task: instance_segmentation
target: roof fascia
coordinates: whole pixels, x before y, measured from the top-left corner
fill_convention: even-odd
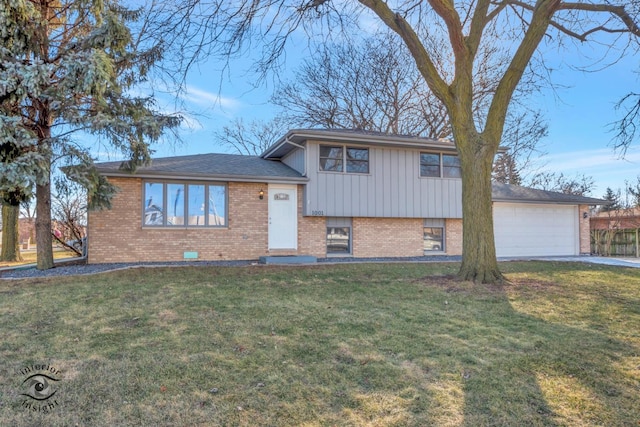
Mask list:
[[[513,203],[534,204],[545,204],[578,205],[587,205],[592,206],[603,205],[607,204],[605,200],[592,199],[588,198],[584,200],[580,201],[566,201],[543,199],[529,199],[507,198],[495,198],[491,197],[493,202]]]
[[[162,173],[151,173],[149,172],[132,174],[125,171],[102,170],[98,169],[98,172],[103,175],[109,177],[132,178],[173,180],[184,180],[207,181],[215,182],[219,181],[236,182],[283,183],[306,183],[310,179],[303,177],[298,178],[294,177],[253,176],[239,175],[226,175],[222,174],[218,175],[174,174]]]
[[[264,158],[269,158],[285,144],[289,144],[304,149],[303,143],[308,140],[312,140],[321,142],[326,141],[344,143],[351,143],[395,147],[402,148],[442,150],[451,151],[456,151],[455,143],[453,141],[432,139],[415,137],[399,137],[391,135],[382,135],[360,134],[352,132],[329,131],[308,129],[306,130],[292,130],[266,150],[260,156]],[[503,153],[508,151],[508,147],[498,147],[498,153]]]
[[[300,148],[304,150],[305,149],[304,145],[290,140],[290,139],[295,131],[290,131],[281,138],[265,150],[260,156],[265,159],[269,159],[276,152],[285,145],[290,145],[294,147]]]

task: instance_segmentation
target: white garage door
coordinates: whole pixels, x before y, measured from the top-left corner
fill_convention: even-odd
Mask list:
[[[497,256],[556,256],[579,255],[578,206],[533,204],[494,203],[494,231]]]

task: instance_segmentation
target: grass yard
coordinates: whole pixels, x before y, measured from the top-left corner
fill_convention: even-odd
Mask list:
[[[512,283],[504,286],[479,286],[450,279],[458,264],[391,264],[321,265],[309,267],[181,268],[138,269],[91,276],[44,280],[0,281],[0,424],[10,426],[532,426],[638,426],[640,422],[640,270],[571,263],[522,262],[501,264]],[[55,369],[47,392],[56,394],[40,403],[19,394],[29,393],[26,367],[46,364]],[[51,409],[36,411],[46,403]]]
[[[34,250],[20,252],[23,260],[19,262],[0,261],[0,267],[13,267],[37,262],[36,251]],[[60,259],[78,257],[74,252],[65,250],[60,248],[56,248],[53,252],[53,256],[55,260]]]

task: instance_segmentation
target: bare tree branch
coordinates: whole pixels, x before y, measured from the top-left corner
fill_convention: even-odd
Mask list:
[[[300,35],[308,36],[309,44],[325,43],[338,32],[345,42],[348,36],[358,32],[357,19],[364,11],[371,12],[386,26],[398,35],[411,54],[417,69],[433,94],[445,105],[461,163],[463,182],[463,260],[459,276],[467,280],[494,282],[502,279],[495,257],[491,208],[491,166],[503,136],[508,114],[518,87],[526,76],[538,77],[530,68],[534,54],[545,37],[551,42],[562,42],[556,35],[583,40],[594,39],[597,34],[604,34],[602,42],[612,46],[611,34],[628,34],[631,40],[638,39],[638,2],[625,3],[620,0],[598,0],[567,2],[560,0],[507,0],[490,3],[486,0],[455,2],[451,0],[410,0],[388,3],[384,0],[335,1],[325,0],[241,0],[237,2],[209,0],[217,12],[194,24],[187,20],[181,28],[187,36],[203,29],[209,31],[205,44],[195,49],[209,48],[226,58],[252,48],[251,42],[258,43],[264,49],[256,68],[259,76],[278,67],[288,41]],[[496,65],[497,74],[484,77],[482,72],[485,55]],[[353,118],[365,122],[371,111],[364,109],[353,109]],[[200,5],[199,0],[186,0],[191,6]],[[367,88],[362,86],[359,95],[368,96]],[[391,114],[385,118],[392,122],[397,119]],[[350,19],[355,25],[345,25]],[[390,102],[400,103],[399,97]]]
[[[632,92],[622,98],[615,106],[615,110],[625,110],[623,118],[612,124],[612,129],[617,131],[615,135],[613,144],[614,150],[619,151],[623,157],[631,144],[637,139],[638,133],[638,123],[640,123],[640,94]]]

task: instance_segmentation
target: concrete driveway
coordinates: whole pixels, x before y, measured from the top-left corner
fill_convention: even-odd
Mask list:
[[[571,256],[567,257],[535,257],[513,258],[504,258],[506,257],[499,258],[500,261],[519,260],[538,260],[551,261],[574,262],[578,262],[598,264],[618,266],[636,268],[640,268],[640,258],[618,258],[612,257],[590,256]]]
[[[577,261],[587,262],[591,263],[600,264],[620,266],[636,268],[640,268],[640,258],[617,258],[611,257],[589,256],[583,257],[578,257]]]

